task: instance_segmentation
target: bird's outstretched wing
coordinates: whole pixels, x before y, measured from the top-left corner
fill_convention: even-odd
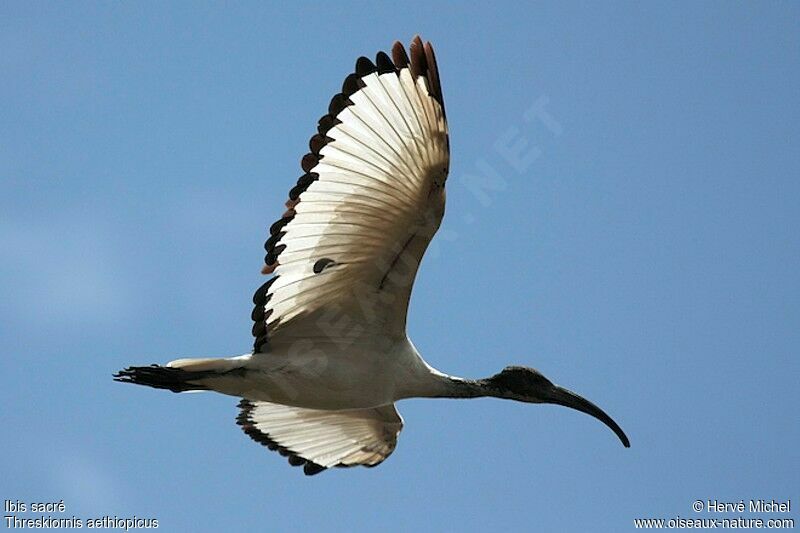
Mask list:
[[[378,465],[395,450],[398,435],[402,428],[402,419],[393,404],[375,408],[343,411],[331,411],[300,408],[266,402],[242,400],[239,405],[241,409],[237,422],[252,439],[288,457],[290,465],[301,466],[307,475],[312,475],[332,466],[348,467],[361,465],[370,467]]]
[[[433,48],[416,36],[407,55],[402,43],[394,43],[391,57],[381,51],[374,62],[364,57],[357,59],[355,72],[346,77],[341,92],[331,99],[328,113],[319,120],[318,132],[310,139],[310,152],[301,159],[304,173],[290,192],[285,215],[270,228],[264,274],[275,273],[254,295],[254,352],[268,351],[267,346],[281,339],[307,338],[321,335],[316,325],[325,315],[334,321],[346,314],[348,324],[379,332],[386,337],[405,335],[405,321],[410,292],[420,260],[441,221],[444,210],[444,185],[449,165],[449,143],[442,96]]]

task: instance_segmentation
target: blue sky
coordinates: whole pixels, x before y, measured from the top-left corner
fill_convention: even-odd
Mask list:
[[[800,147],[798,141],[800,78],[800,9],[796,3],[443,3],[302,3],[290,8],[262,3],[103,3],[3,2],[0,15],[0,371],[0,496],[5,499],[66,502],[68,516],[156,517],[164,530],[461,530],[627,531],[636,517],[708,517],[689,508],[695,500],[791,499],[796,510],[800,475],[800,431],[797,420],[800,330]],[[208,394],[178,395],[113,383],[111,373],[125,366],[195,356],[242,354],[250,348],[250,297],[257,286],[267,228],[279,215],[311,133],[355,60],[418,33],[436,45],[450,126],[452,155],[447,216],[417,278],[408,331],[427,361],[446,372],[472,377],[488,376],[510,363],[527,364],[604,407],[628,433],[633,447],[626,450],[600,422],[562,408],[489,400],[410,400],[399,405],[406,422],[396,453],[377,469],[335,470],[310,479],[246,437],[234,424],[236,399]],[[510,158],[506,147],[518,144],[525,157]]]

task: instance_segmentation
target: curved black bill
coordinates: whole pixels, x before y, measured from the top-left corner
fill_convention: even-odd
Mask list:
[[[630,442],[624,432],[614,420],[601,409],[591,402],[567,389],[554,385],[549,393],[544,400],[544,403],[550,403],[572,408],[590,415],[601,421],[611,429],[618,437],[626,448],[630,447]]]

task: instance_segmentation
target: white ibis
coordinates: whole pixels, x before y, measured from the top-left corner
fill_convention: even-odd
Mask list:
[[[416,36],[407,53],[401,42],[393,44],[392,56],[379,52],[375,62],[361,56],[321,120],[301,164],[304,173],[290,191],[284,215],[271,226],[263,272],[273,276],[255,292],[252,330],[255,341],[252,353],[228,358],[180,359],[161,365],[130,367],[115,374],[115,380],[179,392],[208,390],[242,398],[237,422],[251,438],[281,453],[311,476],[331,466],[377,466],[394,451],[403,423],[394,402],[413,397],[466,398],[489,397],[563,405],[591,415],[610,427],[627,448],[630,442],[620,427],[601,409],[575,393],[554,384],[535,369],[513,365],[486,379],[468,380],[439,372],[425,362],[406,335],[406,314],[413,282],[420,262],[443,217],[449,161],[449,139],[441,88],[433,47]]]

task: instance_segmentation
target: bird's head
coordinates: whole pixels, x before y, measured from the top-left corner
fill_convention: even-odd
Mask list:
[[[492,391],[493,395],[498,397],[531,403],[546,403],[560,405],[581,411],[594,417],[606,424],[618,437],[626,448],[630,446],[628,438],[616,422],[601,409],[594,404],[577,394],[567,389],[554,384],[537,370],[529,367],[515,366],[508,366],[499,373],[482,381],[482,385]]]

